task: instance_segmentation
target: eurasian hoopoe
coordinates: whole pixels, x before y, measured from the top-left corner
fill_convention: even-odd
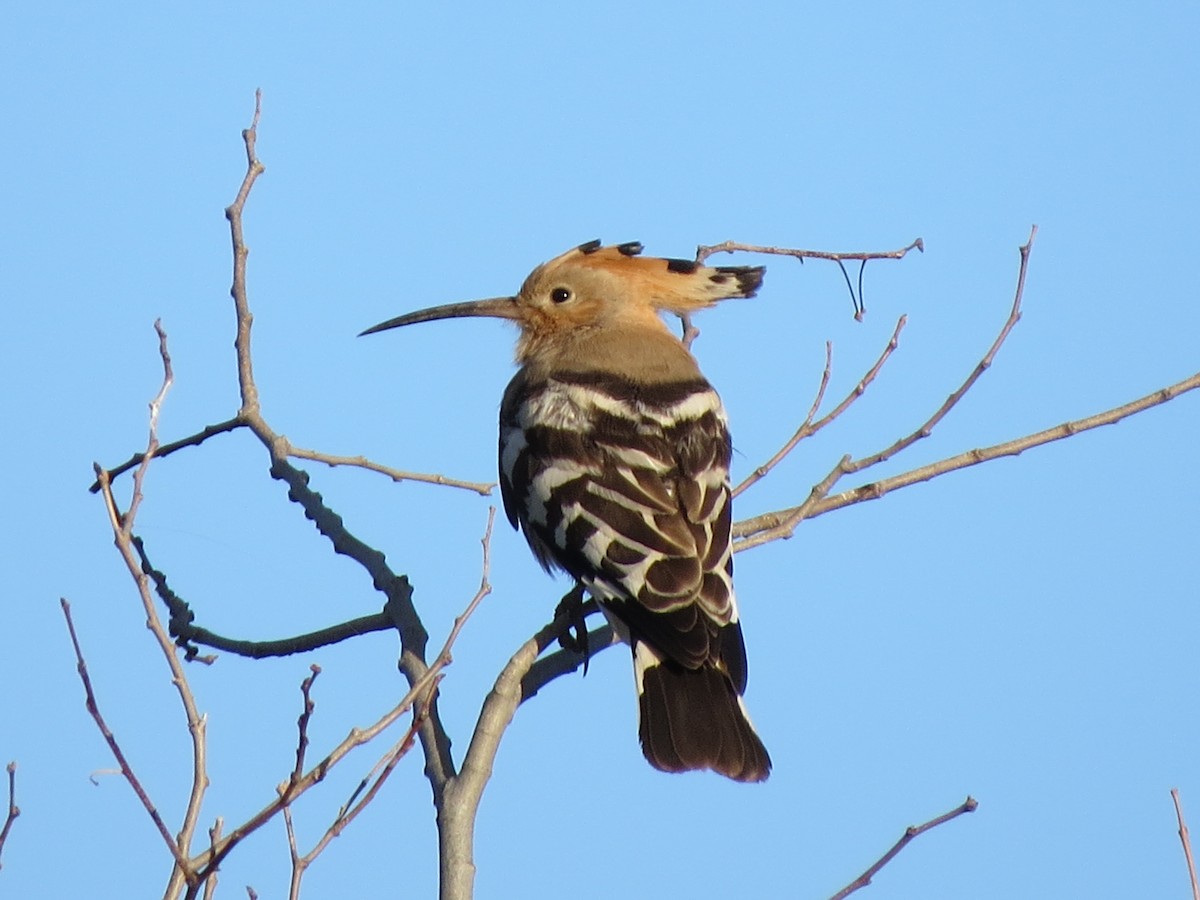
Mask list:
[[[512,525],[521,528],[536,558],[546,570],[563,569],[586,587],[632,650],[639,705],[639,736],[646,759],[659,770],[680,771],[709,768],[738,781],[763,781],[769,774],[771,762],[745,711],[746,657],[732,581],[730,480],[731,441],[722,403],[684,344],[671,333],[658,311],[688,313],[727,298],[752,296],[764,277],[762,267],[706,267],[684,260],[641,258],[638,242],[605,247],[593,240],[534,269],[515,296],[438,306],[400,316],[368,329],[365,334],[433,319],[487,315],[516,321],[520,328],[515,357],[521,367],[504,392],[500,413],[499,466],[503,503]]]

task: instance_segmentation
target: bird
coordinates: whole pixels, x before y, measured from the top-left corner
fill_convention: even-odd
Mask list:
[[[631,647],[638,700],[638,733],[643,754],[653,767],[668,772],[711,770],[739,782],[763,782],[771,770],[771,758],[752,724],[743,699],[747,682],[746,653],[732,578],[730,461],[732,444],[723,403],[687,347],[659,313],[688,314],[729,298],[754,296],[763,279],[764,267],[738,266],[710,267],[688,260],[644,257],[638,241],[606,246],[595,239],[535,267],[515,295],[436,306],[401,315],[364,330],[365,335],[422,322],[459,317],[493,317],[513,321],[519,328],[515,353],[518,370],[504,391],[499,414],[499,477],[504,508],[510,523],[523,533],[535,558],[547,572],[565,571],[596,600],[618,636]]]

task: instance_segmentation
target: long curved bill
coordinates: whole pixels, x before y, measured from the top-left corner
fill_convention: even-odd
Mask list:
[[[435,320],[460,317],[492,317],[508,319],[518,318],[515,297],[498,297],[494,298],[441,305],[416,311],[393,318],[373,326],[361,332],[359,337],[395,328],[417,323]]]

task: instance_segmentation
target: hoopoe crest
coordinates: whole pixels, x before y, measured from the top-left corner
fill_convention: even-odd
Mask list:
[[[535,557],[547,571],[561,568],[589,590],[632,652],[639,703],[639,736],[646,760],[665,772],[711,769],[738,781],[763,781],[772,765],[742,703],[747,679],[746,657],[732,581],[731,514],[729,469],[732,446],[723,405],[689,351],[660,318],[660,312],[688,313],[728,298],[753,296],[764,276],[762,267],[705,267],[689,261],[642,257],[637,242],[605,247],[594,240],[536,267],[515,296],[444,305],[406,314],[370,328],[364,334],[435,319],[483,315],[513,320],[520,328],[516,352],[519,369],[505,391],[500,409],[499,468],[504,507],[512,524],[523,532]]]

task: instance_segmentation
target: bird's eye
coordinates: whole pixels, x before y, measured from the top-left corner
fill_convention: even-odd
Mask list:
[[[572,296],[572,292],[568,289],[564,287],[558,287],[553,289],[550,296],[552,300],[555,304],[560,304],[570,300]]]

